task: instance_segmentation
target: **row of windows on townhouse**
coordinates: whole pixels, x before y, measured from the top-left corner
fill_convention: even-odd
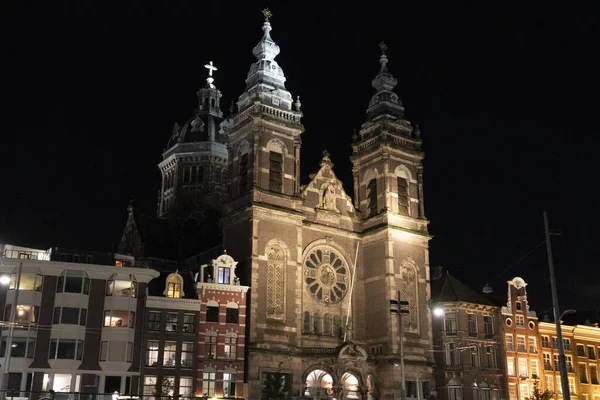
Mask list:
[[[193,397],[193,378],[189,377],[180,377],[177,383],[175,376],[164,376],[160,377],[153,375],[146,375],[144,378],[143,394],[149,398],[155,398],[156,394],[160,393],[164,396],[170,398],[176,398],[176,396],[183,397]]]
[[[453,366],[461,365],[461,353],[467,350],[470,354],[470,367],[482,367],[482,358],[480,352],[479,345],[476,344],[460,347],[455,343],[446,343],[445,353],[446,365]],[[492,346],[485,346],[485,353],[486,365],[483,367],[490,368],[498,368],[496,352],[495,348]]]
[[[536,341],[536,337],[527,337],[527,348],[525,344],[525,335],[516,335],[517,343],[516,350],[519,352],[537,353]],[[586,357],[591,360],[596,360],[596,351],[594,346],[587,346],[587,352],[585,345],[576,345],[578,357]],[[542,337],[541,347],[547,349],[553,348],[554,349],[558,349],[558,338],[544,335]],[[510,351],[515,351],[514,338],[514,334],[506,334],[505,337],[506,349]],[[563,346],[565,351],[572,351],[571,340],[567,338],[563,338]],[[600,354],[600,347],[598,347],[598,354]]]
[[[529,359],[522,357],[507,357],[507,372],[509,376],[518,376],[522,378],[529,377],[533,379],[538,379],[540,375],[538,365],[538,360],[534,359]],[[586,383],[599,384],[598,377],[598,366],[594,364],[579,363],[578,367],[579,379],[581,383]],[[544,353],[543,358],[544,370],[549,371],[559,371],[559,354]],[[567,372],[574,373],[573,360],[571,356],[565,356],[567,368]],[[550,358],[553,356],[553,364]]]
[[[499,400],[499,390],[496,388],[491,388],[487,382],[484,381],[477,384],[472,385],[473,400]],[[448,400],[463,400],[463,391],[461,386],[452,384],[452,380],[448,386]]]
[[[313,314],[305,310],[303,320],[303,332],[307,333],[329,335],[337,337],[342,336],[345,330],[345,326],[351,326],[350,321],[346,325],[346,317],[340,317],[336,315],[325,314],[321,317],[318,312]]]
[[[532,385],[530,381],[526,383],[520,383],[518,386],[519,392],[519,396],[517,393],[517,383],[509,383],[508,387],[509,395],[509,400],[525,400],[529,399],[532,392]],[[559,395],[562,395],[562,389],[560,376],[556,376],[556,387],[554,384],[554,377],[551,375],[545,375],[545,382],[546,390]],[[569,381],[570,394],[574,395],[577,394],[577,387],[575,383],[575,379],[570,376]],[[583,398],[585,399],[585,394]]]
[[[454,336],[458,334],[458,317],[456,312],[446,312],[444,315],[444,331],[446,336]],[[479,337],[477,314],[467,313],[468,331],[469,336],[474,337]],[[485,338],[493,338],[494,334],[493,316],[489,315],[483,315],[484,329]]]
[[[76,270],[66,270],[57,278],[56,293],[70,293],[89,294],[90,284],[91,280],[84,271]],[[130,274],[130,279],[125,280],[119,279],[108,279],[106,285],[106,296],[136,297],[137,293],[137,281]],[[41,292],[43,284],[43,276],[35,273],[22,273],[19,282],[19,291],[36,291]],[[10,275],[9,289],[16,289],[17,275],[14,273]]]

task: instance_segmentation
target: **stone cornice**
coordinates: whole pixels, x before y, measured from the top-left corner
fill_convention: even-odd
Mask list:
[[[200,311],[201,300],[195,299],[180,299],[164,297],[156,296],[148,296],[146,303],[146,308],[157,308],[168,309],[181,310],[196,311]]]

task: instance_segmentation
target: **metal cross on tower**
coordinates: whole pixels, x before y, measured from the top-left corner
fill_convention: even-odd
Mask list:
[[[218,70],[216,69],[218,68],[214,66],[212,61],[208,62],[210,63],[204,65],[205,68],[208,69],[209,73],[209,77],[210,75],[212,78],[213,72],[214,71]]]

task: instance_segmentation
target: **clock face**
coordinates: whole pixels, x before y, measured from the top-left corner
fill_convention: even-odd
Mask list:
[[[345,261],[339,253],[333,249],[327,246],[321,246],[313,249],[306,257],[304,261],[304,278],[307,289],[310,295],[318,301],[325,304],[334,304],[339,302],[344,298],[349,286],[349,271]]]

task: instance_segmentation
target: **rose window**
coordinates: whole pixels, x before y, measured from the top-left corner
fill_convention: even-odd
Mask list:
[[[309,293],[318,301],[322,303],[329,304],[337,303],[343,299],[347,291],[349,284],[349,272],[346,263],[339,253],[328,247],[317,247],[308,254],[304,261],[304,280]]]

